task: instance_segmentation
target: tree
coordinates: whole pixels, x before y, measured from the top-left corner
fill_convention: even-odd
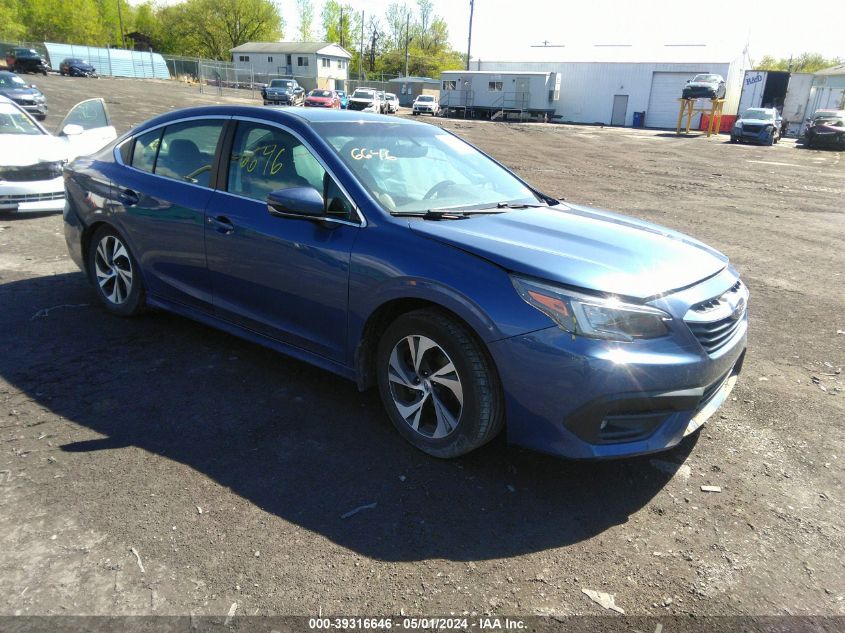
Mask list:
[[[827,58],[820,54],[816,53],[808,53],[806,52],[796,57],[784,58],[777,59],[772,56],[767,55],[762,58],[759,63],[755,65],[755,70],[762,70],[783,71],[813,73],[823,69],[840,64],[845,63],[845,59],[841,58]]]
[[[175,36],[181,32],[185,40],[186,48],[191,49],[192,54],[215,59],[228,60],[231,56],[230,49],[250,41],[277,40],[283,35],[283,20],[272,0],[187,0],[186,2],[163,9],[178,9],[173,13]]]
[[[300,41],[311,41],[314,39],[312,29],[313,29],[314,9],[311,0],[296,0],[299,22],[298,31]]]
[[[96,44],[101,42],[101,18],[94,0],[18,0],[19,21],[27,27],[24,36],[26,40],[61,42],[71,42],[85,44]]]
[[[20,19],[18,4],[17,0],[0,0],[0,38],[14,41],[23,38],[26,31],[26,28]]]
[[[343,5],[336,0],[328,0],[324,3],[321,15],[325,41],[339,44],[348,49],[354,47],[354,43],[360,41],[360,13],[356,12],[350,4]]]

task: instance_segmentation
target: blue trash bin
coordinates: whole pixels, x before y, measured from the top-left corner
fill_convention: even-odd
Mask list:
[[[645,124],[645,117],[646,111],[639,112],[633,112],[633,127],[638,128],[643,128]]]

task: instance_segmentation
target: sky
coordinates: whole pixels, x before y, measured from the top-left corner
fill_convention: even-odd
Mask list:
[[[490,61],[563,61],[588,56],[596,44],[630,44],[637,49],[673,44],[706,44],[708,50],[727,59],[740,55],[747,44],[750,57],[755,61],[767,54],[777,57],[787,57],[805,52],[817,52],[829,57],[845,57],[845,37],[842,30],[841,4],[827,0],[744,2],[717,0],[709,2],[687,2],[664,0],[593,0],[577,2],[560,0],[475,0],[473,27],[472,57]],[[470,0],[433,0],[434,12],[447,20],[453,48],[466,52]],[[277,0],[287,24],[285,39],[294,39],[297,24],[295,0]],[[382,16],[392,0],[345,0],[356,9]],[[319,21],[321,0],[315,0],[315,24]],[[558,46],[554,48],[536,48],[545,41]]]

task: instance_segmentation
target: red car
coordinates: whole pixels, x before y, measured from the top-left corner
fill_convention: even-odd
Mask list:
[[[303,104],[307,107],[319,107],[341,109],[341,102],[339,97],[335,91],[324,89],[316,89],[309,92]]]

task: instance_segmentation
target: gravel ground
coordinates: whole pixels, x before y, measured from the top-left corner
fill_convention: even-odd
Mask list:
[[[392,429],[374,392],[363,393],[337,377],[178,317],[155,313],[129,321],[107,315],[66,253],[59,216],[0,219],[0,614],[227,614],[234,603],[239,614],[422,614],[477,613],[570,615],[608,613],[581,593],[584,588],[607,592],[627,614],[700,615],[799,614],[845,615],[842,500],[845,337],[845,166],[841,153],[804,150],[788,140],[774,147],[732,146],[720,138],[677,138],[665,132],[573,126],[436,120],[483,148],[549,194],[629,213],[688,233],[728,253],[752,292],[748,358],[733,397],[697,436],[661,456],[603,463],[572,463],[494,444],[458,461],[436,461],[408,447]],[[172,107],[238,100],[167,82],[50,77],[34,79],[49,97],[51,129],[74,102],[89,96],[105,96],[119,131]],[[374,505],[344,520],[342,514],[369,503]],[[701,485],[720,486],[721,493],[703,493]]]

